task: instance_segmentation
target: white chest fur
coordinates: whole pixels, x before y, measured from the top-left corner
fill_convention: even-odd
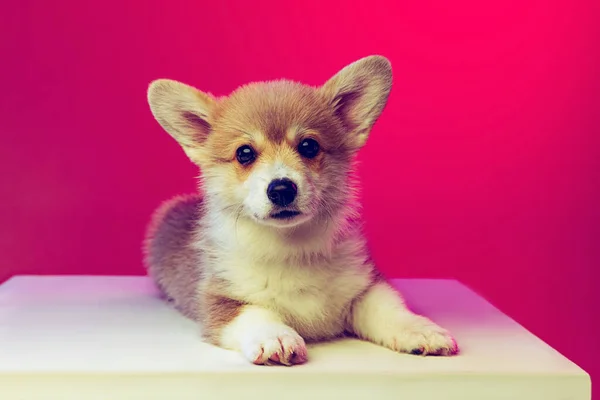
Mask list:
[[[340,334],[345,328],[345,319],[352,300],[367,288],[371,280],[371,266],[364,264],[368,257],[362,236],[356,234],[330,248],[324,247],[324,236],[310,234],[295,242],[274,233],[272,229],[264,229],[255,224],[237,221],[232,223],[211,224],[208,233],[212,257],[211,270],[229,283],[230,295],[241,301],[274,310],[287,323],[308,339],[326,338]],[[293,257],[300,254],[310,254],[314,257]]]
[[[241,254],[233,253],[219,261],[219,275],[231,283],[231,293],[244,302],[261,306],[277,312],[284,320],[306,338],[320,338],[338,335],[345,329],[346,313],[352,300],[369,285],[369,272],[361,269],[355,260],[340,258],[309,265],[293,265],[280,262],[270,262],[251,260]]]

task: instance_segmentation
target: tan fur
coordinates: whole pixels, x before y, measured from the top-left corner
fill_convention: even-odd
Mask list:
[[[146,261],[149,271],[165,294],[183,314],[199,321],[205,341],[239,351],[253,363],[290,365],[307,361],[305,341],[329,339],[349,333],[399,351],[435,354],[452,354],[458,350],[450,335],[430,321],[409,311],[398,293],[387,284],[370,259],[359,218],[353,176],[355,154],[365,143],[371,129],[385,106],[392,82],[390,64],[384,57],[373,56],[358,61],[345,68],[322,86],[316,88],[289,81],[261,82],[243,86],[226,97],[218,98],[175,81],[157,80],[150,85],[148,96],[151,109],[157,120],[180,144],[190,159],[200,167],[202,174],[200,196],[178,198],[160,207],[153,219],[146,242]],[[269,181],[283,177],[296,182],[298,194],[292,205],[301,214],[290,222],[275,221],[271,216],[276,208],[265,195]],[[302,157],[297,146],[306,138],[316,139],[321,151],[312,159]],[[257,156],[253,163],[243,165],[236,160],[236,150],[243,145],[251,146]]]
[[[227,291],[225,282],[213,278],[205,281],[199,297],[199,306],[200,310],[198,319],[203,328],[202,331],[205,340],[216,345],[221,345],[220,335],[221,329],[232,321],[239,315],[240,311],[244,304],[241,301],[235,300],[226,295]]]

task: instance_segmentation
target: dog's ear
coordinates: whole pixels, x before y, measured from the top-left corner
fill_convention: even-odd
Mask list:
[[[152,82],[149,86],[147,95],[150,108],[155,118],[159,123],[181,146],[192,162],[198,163],[203,143],[207,138],[211,130],[211,114],[217,101],[212,95],[205,93],[185,84],[172,80],[160,79]]]
[[[357,149],[364,145],[374,124],[381,114],[386,104],[392,85],[392,71],[390,62],[383,56],[370,56],[359,60],[347,66],[330,79],[319,89],[325,97],[352,137],[350,139],[351,146]]]

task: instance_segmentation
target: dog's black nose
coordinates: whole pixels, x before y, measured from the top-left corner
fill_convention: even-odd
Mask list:
[[[285,179],[277,179],[272,181],[269,185],[267,189],[267,195],[270,201],[275,205],[283,207],[287,206],[293,202],[297,194],[297,188],[295,184],[291,180],[283,178]]]

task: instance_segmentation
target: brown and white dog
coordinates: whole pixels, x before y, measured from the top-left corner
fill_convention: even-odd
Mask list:
[[[204,340],[221,347],[239,351],[252,363],[293,365],[307,361],[306,341],[324,340],[350,334],[397,351],[415,354],[452,355],[458,352],[457,344],[448,332],[425,317],[413,313],[406,306],[400,294],[385,281],[372,261],[361,228],[353,176],[355,154],[365,143],[374,124],[384,108],[392,85],[392,73],[389,61],[382,56],[371,56],[350,64],[319,88],[284,80],[249,84],[220,99],[173,80],[158,80],[151,83],[148,93],[150,108],[157,121],[181,146],[187,155],[201,170],[200,194],[172,199],[160,207],[154,215],[145,243],[145,261],[150,274],[169,300],[185,315],[199,322]]]

